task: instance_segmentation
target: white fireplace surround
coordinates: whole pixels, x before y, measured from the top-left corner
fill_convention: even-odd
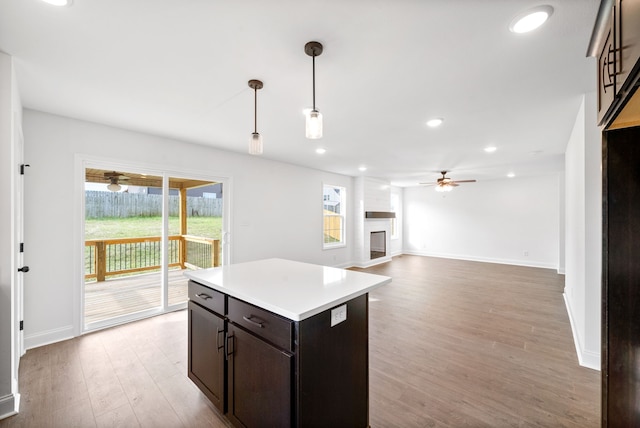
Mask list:
[[[377,219],[373,219],[365,219],[364,226],[363,255],[365,259],[363,262],[364,267],[367,267],[386,262],[391,261],[390,249],[391,247],[390,239],[391,235],[391,220],[387,218]],[[371,232],[377,232],[380,231],[385,231],[385,247],[386,255],[372,260],[370,255],[371,253]]]

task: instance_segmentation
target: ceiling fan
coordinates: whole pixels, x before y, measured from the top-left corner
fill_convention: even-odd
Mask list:
[[[108,190],[115,192],[119,191],[121,188],[120,182],[125,182],[129,180],[129,177],[115,171],[111,172],[104,172],[104,179],[111,182],[107,187]]]
[[[451,191],[455,187],[459,185],[458,183],[467,183],[476,182],[476,180],[459,180],[455,181],[450,178],[446,176],[447,170],[441,171],[442,177],[438,178],[436,182],[419,183],[422,185],[431,186],[436,186],[434,190],[441,192]]]

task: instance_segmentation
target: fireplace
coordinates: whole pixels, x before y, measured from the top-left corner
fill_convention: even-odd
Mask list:
[[[370,260],[386,256],[386,231],[372,231],[370,234]]]

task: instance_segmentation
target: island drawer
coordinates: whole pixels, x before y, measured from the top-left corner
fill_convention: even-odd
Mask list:
[[[192,301],[220,315],[225,316],[225,295],[208,287],[202,285],[191,280],[188,281],[188,298]]]
[[[292,346],[292,336],[293,322],[290,320],[235,298],[228,297],[228,319],[232,322],[238,325],[283,349],[293,351]]]

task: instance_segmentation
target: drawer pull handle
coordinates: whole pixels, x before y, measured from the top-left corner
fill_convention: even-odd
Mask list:
[[[198,297],[204,300],[210,299],[212,297],[204,293],[200,293],[195,295],[197,296],[195,297]]]
[[[257,322],[251,319],[252,316],[250,315],[249,317],[245,316],[243,316],[243,319],[248,322],[260,328],[263,328],[263,324],[261,322]]]

